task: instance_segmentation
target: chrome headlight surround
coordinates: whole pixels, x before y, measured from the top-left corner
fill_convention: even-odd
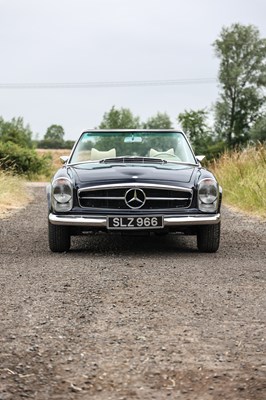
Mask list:
[[[218,185],[216,181],[212,178],[205,178],[200,181],[199,180],[198,189],[198,209],[204,212],[216,212],[218,207],[219,191]]]
[[[64,212],[69,211],[72,209],[73,205],[73,186],[71,181],[67,178],[63,177],[59,177],[52,182],[51,189],[52,207],[55,211],[60,212]]]

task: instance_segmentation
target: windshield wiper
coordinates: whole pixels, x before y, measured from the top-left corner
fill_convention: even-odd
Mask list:
[[[124,156],[122,157],[108,158],[100,160],[99,162],[101,163],[114,164],[112,163],[118,164],[116,163],[123,164],[130,163],[130,164],[134,163],[139,164],[167,164],[167,161],[163,159],[157,158],[146,157],[132,156]]]

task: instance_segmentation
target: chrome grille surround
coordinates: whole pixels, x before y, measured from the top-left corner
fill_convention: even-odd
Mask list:
[[[134,183],[111,184],[107,185],[99,185],[83,188],[78,190],[78,198],[79,206],[84,209],[121,210],[129,210],[133,208],[128,207],[125,201],[126,193],[131,189],[139,189],[145,193],[145,204],[141,207],[136,207],[139,211],[157,209],[174,210],[182,208],[189,208],[191,204],[193,195],[193,190],[188,188],[158,184],[158,185],[147,183]]]

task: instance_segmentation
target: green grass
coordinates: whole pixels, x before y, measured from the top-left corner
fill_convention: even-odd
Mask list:
[[[22,207],[27,204],[30,200],[30,196],[26,188],[26,181],[20,177],[16,176],[9,172],[5,172],[0,169],[0,219],[6,216],[8,212],[13,211]]]
[[[223,189],[223,199],[226,204],[236,207],[241,210],[259,216],[266,217],[266,145],[259,145],[256,147],[249,147],[241,151],[225,152],[219,160],[214,162],[210,167]]]

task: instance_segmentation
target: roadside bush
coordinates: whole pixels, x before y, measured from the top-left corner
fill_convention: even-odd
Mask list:
[[[37,154],[35,150],[21,147],[14,143],[10,142],[4,143],[0,142],[0,168],[3,170],[7,170],[11,171],[16,174],[23,175],[30,177],[33,175],[38,175],[40,174],[49,175],[51,167],[51,157],[46,155],[40,156]]]

